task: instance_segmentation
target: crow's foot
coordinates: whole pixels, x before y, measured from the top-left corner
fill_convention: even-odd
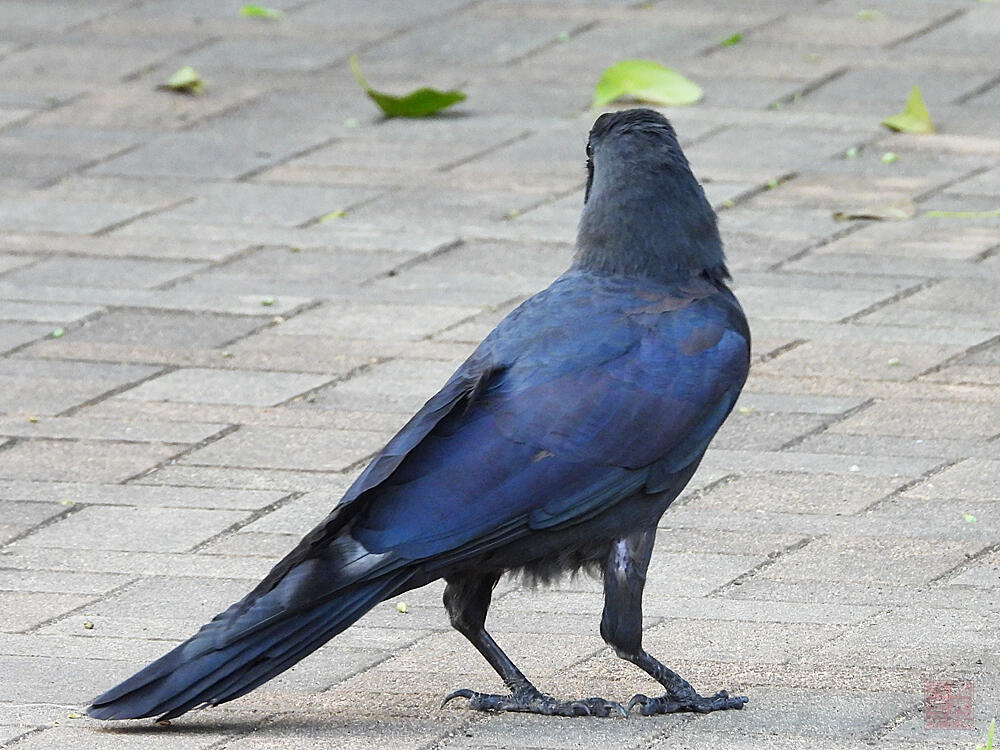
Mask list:
[[[739,710],[748,702],[748,698],[741,696],[730,697],[727,691],[723,690],[710,697],[702,696],[696,693],[680,698],[668,694],[661,697],[651,698],[642,694],[635,695],[628,704],[627,710],[629,714],[636,705],[640,706],[640,712],[646,716],[669,713],[682,712],[690,712],[707,713],[720,710]]]
[[[518,690],[511,695],[484,694],[467,689],[455,690],[444,699],[442,706],[458,696],[469,699],[468,707],[482,711],[509,711],[561,716],[591,716],[608,717],[614,715],[627,718],[628,713],[621,704],[597,697],[563,702],[542,693],[533,687]]]

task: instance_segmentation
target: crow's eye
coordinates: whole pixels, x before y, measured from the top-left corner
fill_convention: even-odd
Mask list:
[[[589,160],[593,155],[593,149],[590,143],[588,143],[586,147],[586,154]]]

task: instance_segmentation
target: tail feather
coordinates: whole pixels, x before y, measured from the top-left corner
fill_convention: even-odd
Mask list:
[[[356,585],[308,610],[296,612],[275,620],[263,627],[254,627],[225,645],[218,644],[218,628],[223,625],[224,615],[210,623],[197,634],[127,680],[98,697],[88,709],[88,715],[100,719],[122,719],[158,716],[162,719],[174,718],[197,706],[221,704],[241,696],[290,667],[352,624],[376,604],[397,590],[406,576],[397,574]]]

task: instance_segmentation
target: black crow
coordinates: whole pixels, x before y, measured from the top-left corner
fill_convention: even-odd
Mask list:
[[[641,599],[658,519],[687,484],[743,386],[749,366],[749,330],[739,304],[725,284],[729,277],[714,214],[692,173],[669,121],[653,110],[635,109],[600,115],[591,131],[587,149],[588,178],[575,255],[569,270],[506,317],[447,382],[373,460],[333,510],[251,592],[166,655],[94,700],[88,714],[99,719],[179,716],[192,708],[229,702],[279,674],[344,630],[380,601],[444,577],[444,602],[453,626],[467,637],[503,679],[510,695],[491,695],[460,688],[445,698],[465,697],[474,709],[565,715],[628,715],[621,704],[600,698],[560,701],[535,689],[483,628],[494,587],[503,573],[519,573],[543,582],[585,567],[603,573],[605,604],[599,632],[620,656],[648,673],[666,688],[663,697],[634,696],[627,710],[639,705],[643,714],[742,708],[747,699],[720,692],[706,698],[643,649]]]

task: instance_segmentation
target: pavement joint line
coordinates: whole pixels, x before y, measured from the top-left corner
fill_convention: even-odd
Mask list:
[[[119,485],[126,485],[136,480],[149,475],[167,466],[175,463],[180,459],[239,430],[242,425],[234,424],[229,424],[223,426],[211,435],[194,444],[188,444],[186,448],[174,454],[139,472],[119,481]]]
[[[732,32],[732,34],[740,34],[743,39],[762,29],[766,29],[775,24],[779,23],[787,17],[788,13],[780,13],[758,23],[739,28]],[[730,45],[726,44],[726,38],[712,43],[695,54],[699,57],[708,57],[728,49]]]
[[[90,234],[91,237],[99,237],[108,235],[116,231],[137,221],[151,217],[161,213],[164,213],[194,201],[194,197],[187,197],[162,206],[153,207],[130,216],[123,219],[100,228]]]
[[[6,549],[13,546],[18,542],[45,528],[61,521],[79,511],[83,506],[83,504],[75,504],[64,507],[66,508],[55,515],[44,520],[39,523],[32,526],[0,543],[0,550]]]
[[[963,105],[975,97],[985,93],[996,86],[1000,85],[1000,74],[997,74],[984,83],[961,95],[951,102],[954,105]]]
[[[798,338],[775,348],[763,353],[753,360],[753,364],[762,364],[770,361],[803,345],[808,343],[809,339]]]
[[[949,367],[967,357],[971,355],[987,349],[997,344],[1000,344],[1000,333],[969,347],[962,351],[949,357],[919,373],[914,379],[920,378],[940,371]]]
[[[68,408],[53,415],[59,417],[73,416],[80,411],[156,378],[179,369],[178,365],[166,365],[161,368],[143,377],[128,381]]]
[[[73,618],[106,598],[115,596],[137,585],[147,577],[138,575],[102,593],[95,594],[87,601],[67,611],[61,612],[59,614],[36,623],[28,628],[13,632],[20,634],[27,634],[36,633],[43,628],[58,622]],[[66,551],[72,554],[72,549]]]
[[[782,270],[785,265],[802,259],[809,255],[815,250],[835,242],[863,229],[868,226],[867,222],[855,220],[851,222],[845,227],[808,244],[800,250],[768,266],[765,270],[770,273]]]
[[[981,263],[1000,253],[1000,244],[997,244],[975,255],[970,261],[974,263]]]
[[[272,408],[278,408],[300,402],[312,403],[309,398],[322,390],[338,384],[346,382],[372,369],[377,366],[397,359],[397,357],[384,357],[360,364],[340,374],[330,377],[330,379],[319,385],[298,393],[272,406]]]
[[[904,493],[965,460],[965,458],[943,460],[918,476],[903,483],[888,493],[856,511],[854,515],[860,515],[868,514],[895,499],[901,497]]]
[[[13,748],[16,744],[20,744],[20,741],[45,731],[49,729],[49,726],[36,726],[25,730],[25,732],[9,739],[9,740],[0,742],[0,748]]]
[[[467,244],[463,237],[445,242],[426,253],[419,254],[406,259],[391,268],[364,279],[357,284],[357,288],[364,288],[384,279],[394,277],[407,270],[433,259],[449,253]]]
[[[92,17],[58,30],[51,35],[58,36],[69,35],[86,29],[89,27],[104,21],[116,14],[128,9],[140,7],[144,4],[144,0],[133,0],[122,5],[113,6],[109,6],[105,12],[99,13]]]
[[[553,204],[585,188],[586,181],[582,180],[572,187],[559,190],[547,195],[532,203],[526,204],[524,208],[518,210],[517,215],[511,215],[509,212],[498,217],[502,221],[514,221],[533,211],[545,206]],[[572,243],[548,241],[539,244],[554,245],[572,245]]]
[[[783,185],[793,180],[799,176],[798,172],[793,171],[779,174],[778,177],[771,180],[752,187],[730,199],[732,206],[724,206],[724,208],[731,209],[740,204],[746,202],[759,195],[766,193]]]
[[[937,278],[927,278],[898,291],[836,321],[836,324],[844,324],[861,322],[863,318],[875,312],[941,283],[943,279]]]
[[[58,324],[53,324],[52,329],[31,340],[3,351],[5,357],[17,354],[26,349],[40,342],[52,337],[52,332],[58,327],[63,328],[65,332],[73,331],[102,316],[109,308],[101,307],[95,311],[68,323],[58,326]],[[62,358],[41,356],[37,359],[60,359]],[[109,361],[108,364],[121,364],[119,360]]]
[[[173,51],[156,61],[143,66],[123,76],[119,80],[123,83],[135,82],[163,67],[171,60],[193,54],[212,45],[224,38],[220,36],[210,36],[186,47]]]
[[[374,195],[347,204],[339,209],[345,212],[345,217],[349,213],[388,196],[401,192],[403,188],[395,186],[385,188],[382,193],[376,189]],[[323,217],[329,214],[323,214],[309,219],[293,227],[296,229],[305,229],[323,223]]]
[[[765,106],[765,110],[774,110],[781,109],[802,99],[826,85],[842,77],[852,69],[846,65],[837,68],[819,77],[805,83],[801,87],[772,101]]]
[[[445,326],[438,330],[419,339],[420,341],[446,342],[451,343],[449,340],[440,338],[442,335],[454,330],[466,324],[474,322],[476,318],[484,314],[496,313],[508,306],[515,306],[526,298],[522,295],[517,295],[497,304],[489,305],[454,322]]]
[[[869,408],[876,403],[876,399],[871,396],[860,403],[838,414],[830,415],[829,419],[825,419],[821,424],[787,441],[776,448],[776,452],[780,452],[785,451],[802,443],[809,438],[826,432],[830,427],[839,423]]]
[[[803,535],[801,538],[777,550],[773,550],[766,555],[764,560],[749,569],[742,572],[729,581],[720,585],[706,594],[704,598],[710,598],[723,595],[734,587],[739,586],[748,581],[759,573],[771,567],[784,557],[803,548],[819,537],[812,535]]]
[[[984,557],[994,553],[1000,551],[1000,541],[985,545],[975,552],[966,555],[966,559],[959,562],[951,568],[940,573],[932,578],[928,582],[928,587],[932,588],[946,584],[951,579],[972,567],[977,562]]]
[[[341,136],[331,136],[321,141],[303,148],[281,157],[276,160],[260,165],[238,175],[234,179],[235,182],[249,182],[253,178],[266,172],[288,163],[293,160],[309,155],[338,142],[341,140]]]
[[[306,495],[306,491],[294,491],[284,495],[275,501],[254,511],[220,531],[206,538],[184,551],[183,554],[191,554],[199,552],[215,542],[230,536],[247,526],[289,503]]]
[[[392,41],[412,32],[454,16],[460,15],[477,7],[487,2],[487,0],[475,0],[461,6],[444,11],[435,15],[431,15],[418,19],[410,25],[397,28],[380,37],[358,44],[345,54],[326,65],[322,65],[306,72],[305,76],[321,78],[327,75],[332,71],[342,67],[347,64],[351,56],[355,55],[360,59],[362,55],[371,49]],[[391,118],[383,118],[374,125],[383,124]],[[297,9],[308,7],[307,4]]]
[[[876,745],[896,728],[908,720],[919,716],[923,709],[923,701],[920,700],[902,708],[898,713],[879,726],[876,727],[865,736],[864,741],[871,745]]]
[[[259,325],[247,332],[226,340],[214,346],[221,354],[226,348],[265,331],[276,327],[290,318],[321,306],[323,300],[315,299],[300,304],[280,315],[271,315]],[[247,314],[243,317],[257,318],[263,316],[259,314]],[[218,367],[217,369],[234,369],[229,367]]]
[[[34,186],[34,190],[43,190],[54,186],[71,176],[81,174],[88,169],[129,153],[142,145],[136,142],[125,147],[75,166],[66,172],[42,181]]]
[[[924,36],[958,19],[967,13],[967,9],[959,8],[939,19],[933,20],[925,26],[918,29],[913,32],[898,39],[892,41],[883,46],[883,49],[890,50],[908,43],[922,36]]]
[[[475,161],[483,157],[496,152],[508,146],[525,140],[536,133],[531,130],[525,130],[518,134],[502,140],[471,154],[451,162],[438,166],[435,171],[442,173],[446,173],[458,167]]]
[[[672,502],[669,507],[682,507],[687,505],[692,502],[699,500],[717,488],[731,484],[740,479],[742,475],[733,471],[714,481],[710,482],[694,491],[688,493],[684,493]],[[666,529],[670,528],[669,524],[660,527],[658,528]],[[661,520],[669,520],[665,513]]]
[[[568,36],[565,38],[556,37],[543,42],[537,46],[526,51],[520,55],[510,59],[504,63],[504,67],[512,67],[523,63],[538,55],[565,43],[575,37],[599,26],[601,21],[595,20],[581,23],[565,32]]]
[[[176,132],[185,132],[192,131],[205,124],[239,112],[240,110],[251,106],[279,89],[270,89],[233,102],[216,110],[208,112],[203,115],[186,120],[180,125],[172,129]],[[230,178],[208,177],[196,177],[193,181],[230,183]],[[120,175],[132,179],[146,179],[146,175]]]
[[[0,136],[7,131],[14,130],[29,123],[37,117],[45,113],[57,110],[84,98],[88,96],[88,92],[81,92],[69,96],[65,99],[59,99],[53,104],[33,110],[23,117],[14,121],[0,125]]]

